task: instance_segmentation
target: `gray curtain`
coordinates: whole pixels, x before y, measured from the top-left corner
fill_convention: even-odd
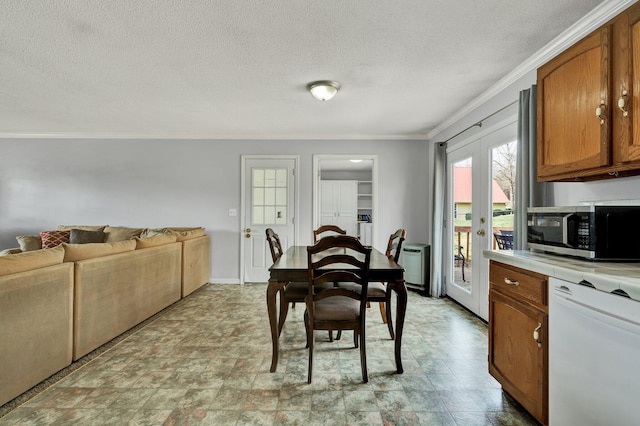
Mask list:
[[[445,188],[446,190],[446,143],[436,143],[434,146],[434,154],[433,209],[431,260],[431,280],[429,294],[433,297],[439,297],[446,294],[446,290],[443,284],[443,256],[444,234]]]
[[[517,179],[514,207],[514,250],[527,250],[527,219],[526,215],[527,207],[543,206],[547,196],[547,183],[537,183],[537,127],[537,86],[533,84],[531,88],[520,92],[518,120],[517,151],[516,171]]]

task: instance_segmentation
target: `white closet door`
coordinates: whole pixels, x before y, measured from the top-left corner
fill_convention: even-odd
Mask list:
[[[333,224],[345,229],[348,235],[357,235],[357,181],[351,180],[346,180],[326,181],[321,181],[320,201],[321,209],[321,225]]]

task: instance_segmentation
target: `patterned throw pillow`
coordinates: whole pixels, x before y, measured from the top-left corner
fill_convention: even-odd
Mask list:
[[[44,231],[40,232],[40,236],[42,241],[42,249],[52,248],[57,246],[63,243],[68,243],[70,239],[70,231],[63,231],[54,230],[50,231]]]

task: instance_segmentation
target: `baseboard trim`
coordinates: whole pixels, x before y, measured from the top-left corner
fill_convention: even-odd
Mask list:
[[[240,284],[240,280],[237,278],[213,278],[213,277],[209,279],[209,283],[212,284]]]

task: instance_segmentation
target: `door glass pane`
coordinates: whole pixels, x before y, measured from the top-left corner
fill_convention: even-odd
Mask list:
[[[288,172],[286,168],[254,168],[252,171],[252,192],[253,210],[252,224],[259,225],[278,225],[286,224],[286,215],[288,204],[287,196],[288,190]]]
[[[516,186],[516,142],[514,141],[498,146],[492,150],[492,190],[491,192],[492,204],[492,249],[512,249],[513,241],[513,229],[514,225],[513,204]]]
[[[472,159],[468,158],[453,164],[453,200],[455,208],[451,210],[454,212],[453,223],[453,254],[452,270],[453,283],[466,291],[471,291],[471,270],[472,266],[471,249],[471,222],[473,210],[472,201],[473,188],[472,175]]]

